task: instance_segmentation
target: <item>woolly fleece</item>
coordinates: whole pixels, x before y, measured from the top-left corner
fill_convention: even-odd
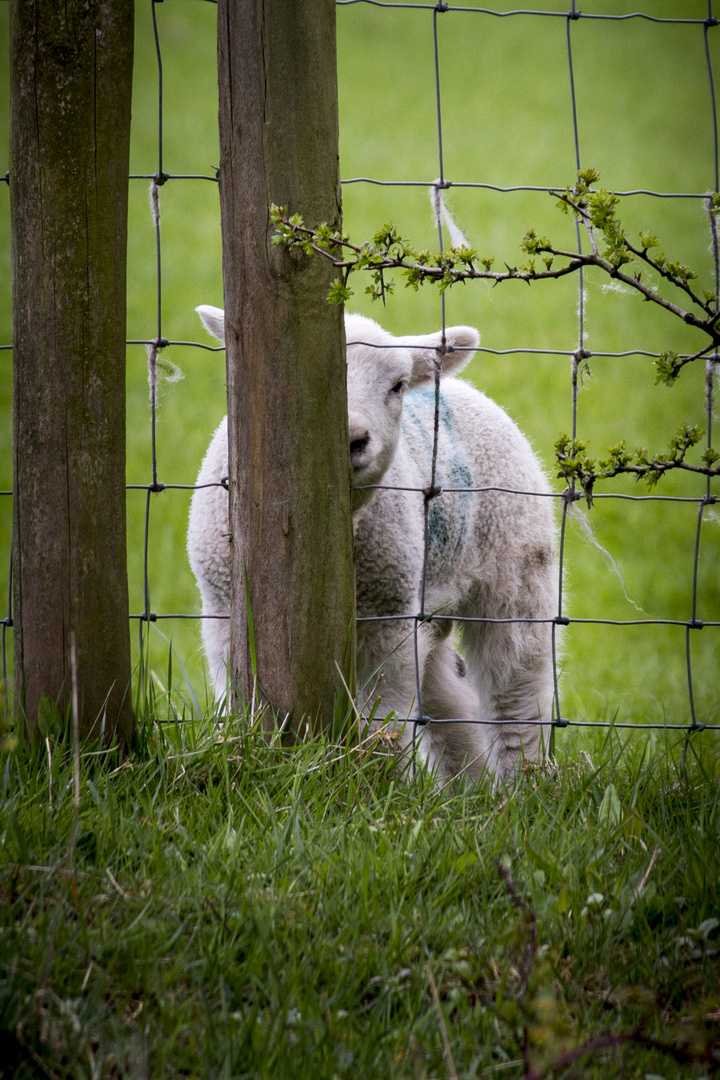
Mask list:
[[[470,327],[452,327],[431,335],[394,338],[367,317],[346,315],[348,415],[354,482],[359,706],[366,715],[379,697],[378,717],[392,714],[403,744],[412,742],[414,724],[401,721],[417,717],[420,695],[423,715],[436,721],[415,728],[419,756],[443,779],[463,773],[477,779],[488,767],[501,777],[510,773],[522,759],[538,761],[551,715],[553,691],[551,621],[512,621],[553,619],[557,603],[557,529],[549,486],[530,444],[501,407],[454,374],[466,364],[479,344],[479,333]],[[225,418],[215,433],[200,470],[190,512],[188,553],[202,596],[203,641],[217,696],[226,694],[230,602],[228,492],[219,483],[228,473],[227,425]],[[435,487],[444,491],[425,502],[423,491],[431,487],[436,369],[439,373],[438,432]],[[208,331],[223,341],[223,311],[205,306],[197,309]],[[436,617],[416,625],[413,617],[421,611]],[[428,544],[423,598],[426,518]],[[452,492],[459,488],[483,488],[481,492]],[[377,490],[376,486],[420,490]],[[405,617],[375,621],[378,615]]]

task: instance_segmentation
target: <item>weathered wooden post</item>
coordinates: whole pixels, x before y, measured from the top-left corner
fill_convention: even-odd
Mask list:
[[[97,736],[104,717],[106,738],[116,736],[130,744],[133,733],[126,554],[125,468],[125,325],[127,208],[134,9],[131,0],[11,0],[11,188],[14,364],[14,590],[16,702],[22,703],[30,727],[37,729],[39,700],[45,693],[66,707],[76,676],[83,737]]]
[[[325,301],[333,274],[324,262],[271,245],[270,203],[301,213],[309,224],[341,225],[334,0],[220,0],[218,7],[220,186],[226,326],[230,460],[230,523],[233,576],[231,627],[231,676],[248,701],[254,690],[279,713],[322,726],[329,725],[342,688],[338,665],[351,683],[354,646],[354,577],[343,325],[340,310]]]

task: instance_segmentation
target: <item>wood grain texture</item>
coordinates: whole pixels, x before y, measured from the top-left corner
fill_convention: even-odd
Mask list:
[[[343,665],[348,683],[352,681],[354,642],[354,576],[343,325],[341,311],[325,301],[332,276],[324,262],[271,245],[270,204],[285,205],[314,225],[324,221],[337,228],[341,221],[334,0],[220,0],[218,7],[218,49],[220,108],[220,184],[227,355],[233,593],[231,621],[231,669],[238,688],[249,699],[256,673],[258,689],[280,714],[329,726],[342,688],[336,665]],[[257,669],[253,672],[245,590],[246,573],[253,620]]]
[[[22,702],[30,727],[37,727],[38,701],[47,693],[65,707],[71,696],[71,636],[75,641],[82,734],[97,734],[104,715],[106,736],[133,741],[126,553],[125,468],[125,295],[130,112],[134,13],[132,0],[11,0],[11,188],[14,364],[14,592],[16,701]]]

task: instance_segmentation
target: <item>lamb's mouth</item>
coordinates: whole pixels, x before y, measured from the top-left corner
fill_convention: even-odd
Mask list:
[[[360,464],[356,465],[353,465],[353,487],[357,488],[373,484],[373,479],[370,473],[369,465],[365,464]]]

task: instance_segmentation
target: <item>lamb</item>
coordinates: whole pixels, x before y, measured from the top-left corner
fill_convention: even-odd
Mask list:
[[[479,333],[462,325],[430,335],[394,338],[366,316],[346,315],[348,416],[353,483],[353,521],[356,547],[357,663],[362,708],[367,712],[379,696],[378,717],[392,717],[403,745],[411,743],[418,706],[430,721],[416,727],[416,745],[422,761],[442,779],[464,774],[477,780],[487,769],[504,778],[523,760],[539,761],[551,713],[553,690],[551,624],[557,605],[557,529],[546,477],[526,438],[498,405],[456,376],[479,346]],[[227,475],[227,426],[223,419],[203,460],[191,506],[187,552],[201,592],[203,616],[229,615],[228,493],[217,484]],[[203,620],[204,646],[217,695],[225,694],[229,633],[228,619]],[[435,415],[435,371],[440,369],[435,489],[485,489],[435,495],[430,491]],[[207,330],[224,341],[223,311],[203,305],[197,309]],[[423,599],[428,621],[414,623]],[[425,498],[428,502],[425,556]]]

